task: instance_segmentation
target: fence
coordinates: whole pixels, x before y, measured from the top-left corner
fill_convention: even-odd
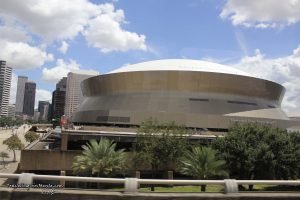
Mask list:
[[[233,179],[215,180],[178,180],[156,179],[149,179],[127,178],[104,178],[88,177],[66,176],[41,175],[31,173],[13,174],[4,173],[0,173],[0,178],[18,179],[18,184],[28,185],[32,184],[34,180],[51,180],[60,181],[61,185],[65,185],[65,181],[82,182],[110,183],[113,184],[124,184],[125,192],[130,193],[138,192],[138,188],[140,184],[144,184],[169,185],[220,185],[224,186],[224,191],[226,194],[239,193],[238,185],[294,185],[300,185],[300,181],[282,180],[237,180]]]

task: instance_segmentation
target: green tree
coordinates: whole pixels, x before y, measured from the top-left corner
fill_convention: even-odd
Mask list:
[[[179,157],[183,155],[187,148],[187,137],[189,133],[184,127],[178,126],[173,122],[166,124],[160,124],[156,121],[151,119],[142,123],[138,131],[137,137],[136,150],[137,154],[136,159],[140,164],[148,166],[151,170],[152,178],[155,178],[158,169],[161,168],[167,170],[174,167]],[[151,190],[154,190],[154,186],[152,186]]]
[[[295,168],[299,170],[297,170],[297,174],[296,176],[298,180],[300,177],[300,132],[291,132],[290,135],[291,141],[293,145],[294,158],[295,158],[296,162],[296,166],[298,166]]]
[[[60,126],[60,117],[55,117],[57,118],[53,118],[51,122],[53,126],[54,129],[56,126]]]
[[[72,167],[74,173],[83,173],[90,174],[98,176],[109,176],[117,172],[121,171],[123,166],[126,159],[126,154],[123,149],[119,150],[115,150],[116,144],[109,140],[104,138],[102,138],[98,143],[95,139],[91,140],[86,144],[81,147],[84,149],[81,155],[75,157]]]
[[[9,117],[1,117],[0,120],[0,125],[1,127],[12,126],[13,124],[13,120]]]
[[[22,120],[16,119],[17,120],[13,120],[13,124],[11,125],[13,125],[16,126],[14,125],[18,126],[22,124]]]
[[[6,127],[6,126],[8,127],[16,125],[21,125],[22,123],[22,121],[18,119],[15,120],[10,117],[0,117],[0,127]]]
[[[185,175],[196,177],[196,178],[204,180],[215,176],[225,176],[228,174],[225,170],[225,162],[226,161],[217,159],[216,155],[216,151],[209,147],[195,147],[190,151],[186,152],[184,156],[180,159],[178,168],[180,173],[184,174]],[[201,191],[205,191],[206,189],[206,185],[201,185]]]
[[[213,144],[214,148],[219,151],[221,156],[226,162],[231,176],[240,179],[292,179],[297,177],[299,169],[298,163],[300,158],[296,156],[294,151],[295,147],[291,140],[291,136],[284,130],[273,128],[270,126],[253,123],[236,123],[230,128],[228,133],[225,137],[217,139]]]
[[[26,141],[30,143],[31,143],[39,138],[39,135],[37,133],[31,131],[27,132],[24,136]]]
[[[4,151],[0,152],[0,156],[2,159],[2,164],[5,169],[5,158],[9,158],[9,156],[7,152],[2,152]]]
[[[16,155],[15,151],[17,150],[21,150],[24,146],[23,144],[19,138],[16,134],[13,134],[12,136],[3,141],[3,144],[7,145],[9,150],[12,150],[14,155],[13,160],[15,163],[16,161]]]

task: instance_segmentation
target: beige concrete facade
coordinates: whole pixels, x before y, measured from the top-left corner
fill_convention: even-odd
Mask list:
[[[81,151],[75,151],[67,150],[69,151],[51,150],[53,151],[47,150],[33,150],[29,149],[31,150],[23,150],[21,151],[21,155],[20,170],[24,171],[31,170],[48,170],[53,171],[68,170],[72,170],[72,164],[75,156],[81,154]]]
[[[65,114],[69,119],[72,115],[75,111],[76,111],[78,106],[79,106],[83,99],[82,91],[81,90],[80,85],[82,81],[93,76],[93,75],[84,74],[80,74],[71,72],[69,72],[67,78],[66,90],[65,109]]]

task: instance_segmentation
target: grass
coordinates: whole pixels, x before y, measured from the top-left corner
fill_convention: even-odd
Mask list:
[[[165,193],[171,192],[175,192],[182,193],[186,192],[186,193],[190,192],[194,193],[195,192],[200,192],[200,186],[177,186],[169,187],[155,186],[155,191],[153,192],[167,192]],[[224,188],[223,186],[217,185],[210,185],[206,187],[206,192],[212,192],[210,193],[217,192],[223,192]],[[145,186],[139,188],[139,192],[152,192],[150,186],[147,187]],[[111,188],[110,191],[124,191],[124,188]]]
[[[254,191],[275,191],[292,192],[300,192],[300,186],[291,186],[283,185],[273,186],[267,185],[269,186],[263,185],[255,185],[254,187]]]
[[[155,186],[155,191],[153,192],[200,192],[200,186],[181,186],[165,187],[161,187],[157,186],[156,188]],[[219,185],[210,185],[206,187],[206,192],[222,192],[224,189],[224,187]],[[143,187],[139,189],[139,192],[151,192],[150,186],[148,187]]]
[[[155,186],[155,191],[153,192],[168,193],[196,193],[200,192],[200,186],[177,186],[169,187]],[[259,185],[255,185],[252,191],[257,192],[273,192],[275,191],[280,192],[278,191],[285,192],[300,192],[300,186],[279,186]],[[224,192],[224,187],[220,185],[208,185],[206,188],[206,193],[220,193]],[[139,192],[152,192],[150,186],[143,186],[139,188]],[[124,188],[111,188],[110,191],[124,191]],[[243,185],[245,189],[239,191],[249,192],[248,187],[248,185]]]

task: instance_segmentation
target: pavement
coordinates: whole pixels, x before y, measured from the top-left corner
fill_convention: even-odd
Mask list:
[[[17,169],[18,165],[20,161],[20,151],[18,150],[16,150],[16,158],[17,162],[13,162],[13,151],[9,151],[7,148],[7,145],[5,145],[4,146],[3,141],[8,138],[13,134],[17,134],[21,140],[24,145],[27,146],[29,143],[25,141],[24,134],[28,131],[30,130],[31,126],[29,125],[23,124],[17,129],[12,129],[0,130],[0,152],[2,152],[3,151],[8,153],[10,157],[5,159],[6,166],[0,165],[0,173],[14,173]],[[7,180],[3,178],[2,178],[0,178],[0,186]]]

